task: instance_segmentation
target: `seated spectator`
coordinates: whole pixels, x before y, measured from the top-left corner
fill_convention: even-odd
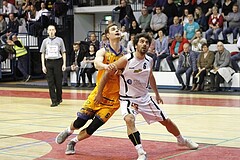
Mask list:
[[[23,45],[20,39],[19,40],[16,34],[13,34],[9,39],[8,41],[7,39],[7,44],[13,46],[14,49],[16,53],[17,63],[17,67],[22,74],[23,76],[23,80],[24,82],[28,82],[30,80],[31,76],[28,72],[28,67],[29,63],[28,62],[28,58],[27,53],[28,53],[26,49]]]
[[[150,26],[154,34],[158,32],[160,29],[165,28],[166,30],[167,26],[167,19],[168,19],[166,15],[165,14],[161,12],[161,7],[157,6],[156,9],[156,14],[153,15],[150,23]]]
[[[231,56],[231,62],[232,66],[236,73],[240,73],[240,65],[239,67],[238,63],[240,60],[240,52],[236,53],[236,54]],[[240,37],[239,37],[237,42],[237,46],[239,49],[240,51]]]
[[[216,43],[218,40],[218,36],[221,32],[223,27],[223,17],[222,15],[218,13],[218,9],[215,5],[212,9],[212,13],[213,12],[209,19],[208,23],[209,27],[209,28],[206,32],[206,38],[208,42],[208,43],[212,44],[210,43]],[[214,36],[214,37],[212,40],[211,37],[213,34]]]
[[[151,14],[152,13],[155,6],[156,0],[144,0],[144,6],[146,6],[149,14]]]
[[[183,45],[186,43],[189,43],[187,39],[183,38],[181,34],[177,33],[175,36],[175,39],[172,43],[170,49],[170,55],[167,57],[166,58],[168,64],[170,68],[171,72],[175,72],[176,70],[173,64],[173,61],[178,58],[180,57],[178,56],[182,53],[183,49]]]
[[[159,37],[156,41],[155,46],[155,50],[157,58],[156,64],[154,70],[155,71],[159,71],[160,69],[160,62],[165,58],[168,56],[169,56],[168,43],[168,39],[165,35],[165,31],[164,29],[160,29],[158,32],[158,37]]]
[[[180,6],[179,7],[179,17],[183,16],[186,9],[188,10],[188,13],[193,14],[194,12],[194,7],[191,3],[190,0],[183,0]]]
[[[225,0],[224,4],[223,2],[222,10],[222,14],[223,16],[227,16],[231,11],[232,13],[232,9],[234,2],[231,0]]]
[[[106,33],[102,33],[101,35],[100,48],[105,48],[109,43],[109,42],[105,34]]]
[[[2,14],[0,14],[0,36],[2,36],[5,32],[7,29],[7,24]],[[1,43],[0,42],[0,44],[1,44]]]
[[[178,16],[178,9],[176,5],[173,1],[174,0],[167,0],[166,4],[164,6],[163,13],[165,13],[168,18],[167,24],[168,30],[170,25],[171,26],[173,23],[173,21],[174,17]]]
[[[212,68],[214,60],[214,53],[210,51],[209,50],[208,46],[209,47],[207,43],[203,43],[205,44],[202,44],[202,48],[203,52],[201,52],[197,60],[198,73],[193,78],[193,85],[191,90],[198,91],[202,90],[204,79],[204,77],[208,75],[209,72]]]
[[[194,52],[190,51],[190,48],[189,43],[185,43],[183,46],[183,52],[180,54],[179,59],[178,67],[176,72],[175,73],[178,80],[181,85],[182,85],[181,90],[189,90],[189,88],[190,78],[192,74],[195,75],[196,75],[197,72],[196,57]],[[186,82],[185,84],[182,78],[182,74],[186,73]]]
[[[234,74],[234,70],[231,67],[231,61],[230,63],[231,56],[230,52],[224,48],[224,46],[222,42],[218,42],[217,45],[217,51],[215,55],[215,59],[214,61],[213,68],[210,72],[211,84],[211,91],[216,92],[218,92],[220,89],[220,83],[223,83],[225,80],[228,84],[232,79],[232,75]]]
[[[202,12],[206,18],[207,22],[209,18],[209,17],[212,13],[212,7],[215,5],[211,2],[213,1],[206,0],[202,0],[202,2],[197,6],[200,7],[202,10]],[[207,27],[206,29],[208,29]]]
[[[195,37],[195,32],[200,28],[198,23],[194,22],[194,19],[192,14],[189,14],[188,17],[188,21],[190,22],[186,23],[186,25],[184,27],[184,35],[183,37],[187,39],[189,42],[190,44]]]
[[[14,16],[17,16],[18,11],[13,4],[9,3],[7,0],[3,0],[2,3],[2,13],[3,13],[5,17],[9,17],[9,14],[14,14]]]
[[[81,87],[93,87],[92,80],[92,76],[93,74],[96,70],[94,66],[94,60],[96,56],[96,50],[94,45],[90,44],[89,49],[88,55],[87,53],[86,55],[81,63],[81,69],[80,73],[82,78],[82,82]],[[85,74],[86,72],[88,79],[88,86],[86,85]]]
[[[198,56],[202,50],[202,44],[207,43],[207,40],[206,39],[202,37],[202,34],[201,30],[197,30],[195,34],[195,37],[191,44],[192,44],[192,51],[196,52],[197,54]]]
[[[240,22],[240,12],[238,12],[239,6],[235,4],[234,4],[232,9],[232,13],[231,11],[227,16],[224,16],[224,18],[229,24],[229,26],[225,29],[224,29],[222,33],[224,41],[224,43],[228,43],[227,35],[231,33],[233,33],[233,43],[237,43],[237,38],[239,30]]]
[[[188,9],[186,9],[185,8],[184,13],[180,18],[181,22],[181,23],[184,27],[187,23],[189,23],[188,17],[189,13]]]
[[[170,45],[175,38],[175,35],[178,33],[182,35],[183,33],[183,26],[179,23],[179,19],[176,15],[173,20],[173,24],[169,27],[169,36],[168,34],[169,41],[168,39],[169,43]]]
[[[143,7],[141,11],[141,15],[138,20],[139,26],[141,28],[141,32],[148,32],[146,31],[150,29],[150,23],[152,16],[150,13],[149,15],[146,7]]]
[[[135,36],[135,34],[133,34],[129,37],[131,37],[130,40],[129,42],[128,40],[127,47],[127,53],[131,53],[135,52],[135,48],[133,44]]]
[[[141,29],[138,24],[136,20],[133,20],[130,27],[128,32],[129,34],[129,41],[130,39],[130,35],[135,34],[135,35],[139,33],[141,33]]]
[[[129,29],[129,26],[134,19],[135,21],[135,15],[134,17],[133,11],[130,4],[127,4],[127,0],[120,0],[120,5],[113,9],[115,11],[116,11],[120,10],[119,17],[119,22],[121,25],[122,27],[124,24],[127,30]]]
[[[202,9],[200,7],[196,7],[198,8],[195,8],[194,15],[194,21],[198,23],[200,27],[200,28],[202,31],[206,31],[207,29],[207,20],[205,16],[202,12]]]
[[[15,17],[13,13],[10,13],[9,16],[9,21],[7,27],[7,28],[1,38],[2,42],[2,43],[6,44],[7,43],[7,39],[13,35],[14,34],[18,34],[19,28],[19,23],[17,19]]]
[[[88,43],[90,46],[92,43],[92,46],[93,44],[96,49],[97,51],[100,47],[100,43],[97,39],[97,37],[95,33],[91,33],[90,36]]]
[[[125,49],[127,46],[127,44],[129,40],[129,35],[127,31],[126,32],[126,27],[124,26],[122,26],[120,31],[121,35],[120,45],[121,44]]]
[[[80,73],[79,75],[80,67],[80,63],[83,59],[84,58],[84,54],[83,53],[85,52],[81,51],[80,50],[80,44],[78,43],[74,43],[73,46],[73,51],[70,58],[70,63],[71,65],[66,67],[65,71],[63,73],[63,86],[68,86],[68,76],[71,71],[77,72],[76,73],[76,79],[77,77],[76,82],[77,82],[76,87],[79,87],[80,83]],[[81,50],[85,49],[83,48],[81,48]]]
[[[153,66],[155,66],[156,58],[155,47],[156,41],[153,37],[153,32],[150,30],[147,32],[148,34],[152,39],[151,43],[148,50],[147,55],[149,55],[153,60]]]

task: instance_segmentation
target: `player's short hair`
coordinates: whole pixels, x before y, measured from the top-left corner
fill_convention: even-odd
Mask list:
[[[105,34],[109,33],[109,28],[113,26],[118,26],[118,25],[114,23],[110,23],[106,28],[105,30]]]
[[[145,38],[149,41],[149,44],[151,44],[152,38],[148,35],[150,34],[144,33],[139,33],[141,34],[137,34],[135,37],[134,41],[133,42],[134,46],[137,45],[138,42],[140,38],[144,37]]]

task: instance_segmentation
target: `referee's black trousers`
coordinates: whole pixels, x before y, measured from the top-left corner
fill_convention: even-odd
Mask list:
[[[46,60],[46,67],[47,71],[46,75],[49,89],[50,96],[52,103],[57,103],[61,101],[62,99],[62,80],[63,74],[62,69],[63,61],[61,57],[60,59],[52,60]]]

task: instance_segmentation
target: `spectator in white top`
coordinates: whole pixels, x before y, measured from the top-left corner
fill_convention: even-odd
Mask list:
[[[14,14],[18,12],[18,11],[13,4],[9,3],[8,2],[7,0],[3,0],[2,5],[3,3],[3,14],[7,17],[10,13],[14,13]]]
[[[135,48],[133,44],[134,38],[135,38],[135,34],[131,34],[130,39],[130,40],[127,44],[127,53],[131,53],[135,52]]]

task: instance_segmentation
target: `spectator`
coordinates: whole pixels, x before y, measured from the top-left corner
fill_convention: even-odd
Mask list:
[[[149,55],[153,60],[153,66],[155,66],[156,58],[155,47],[156,41],[153,37],[153,32],[150,30],[147,32],[148,34],[152,39],[151,43],[148,49],[147,55]]]
[[[139,33],[141,33],[141,28],[139,28],[139,26],[137,22],[138,21],[133,20],[129,29],[129,39],[127,40],[130,40],[130,35],[134,34],[137,35]]]
[[[80,73],[79,75],[80,67],[80,63],[83,59],[83,56],[85,56],[81,54],[80,49],[80,44],[76,42],[76,43],[73,44],[73,51],[71,55],[70,62],[71,65],[66,67],[65,71],[63,71],[63,86],[68,86],[68,76],[71,71],[74,71],[76,74],[76,87],[79,87],[80,83]]]
[[[127,46],[128,41],[129,39],[129,35],[127,31],[126,32],[126,27],[124,26],[122,26],[120,31],[121,35],[121,39],[120,43],[122,46],[126,48]]]
[[[240,65],[239,67],[238,63],[240,60],[240,52],[236,53],[236,54],[231,56],[231,62],[232,66],[236,73],[240,73]],[[237,42],[237,46],[239,49],[240,51],[240,37],[239,37]]]
[[[218,9],[215,5],[212,9],[212,15],[210,17],[208,22],[209,28],[206,32],[206,38],[209,43],[210,41],[210,39],[213,34],[214,36],[213,43],[216,43],[218,40],[218,36],[221,32],[223,27],[223,17],[222,15],[218,13]]]
[[[196,7],[194,13],[194,21],[198,23],[200,27],[201,30],[202,28],[202,31],[206,31],[207,29],[207,21],[205,16],[202,12],[202,9],[200,7]]]
[[[165,28],[166,30],[167,24],[167,19],[168,19],[166,15],[165,14],[161,12],[161,7],[157,6],[159,7],[156,7],[156,14],[153,15],[150,23],[150,26],[154,33],[157,33],[160,29]]]
[[[185,43],[183,46],[183,52],[180,54],[179,59],[178,67],[176,72],[175,73],[177,78],[179,82],[182,86],[180,90],[189,90],[189,88],[190,78],[192,74],[195,75],[196,75],[197,72],[196,57],[194,52],[190,51],[190,48],[189,43]],[[186,73],[186,82],[185,84],[182,78],[182,74]]]
[[[231,55],[229,51],[225,49],[222,42],[218,42],[217,45],[217,51],[215,55],[215,59],[214,61],[213,68],[210,72],[211,84],[211,91],[216,92],[218,92],[220,89],[220,83],[223,83],[225,80],[228,84],[232,79],[232,75],[234,74],[234,70],[230,67],[231,65],[230,58],[231,60]]]
[[[3,16],[3,14],[0,14],[0,36],[2,36],[5,32],[7,29],[7,24]],[[1,41],[0,43],[1,45]]]
[[[92,80],[92,76],[93,74],[96,70],[94,66],[94,60],[96,56],[96,51],[95,46],[91,44],[89,47],[89,51],[86,55],[81,63],[81,69],[80,73],[82,78],[82,82],[81,87],[87,87],[85,86],[89,87],[93,87]],[[86,84],[85,77],[85,73],[87,74],[88,80],[88,86]]]
[[[192,51],[196,52],[198,56],[200,53],[201,51],[202,53],[202,44],[207,43],[207,40],[206,39],[202,37],[202,33],[201,30],[197,30],[195,34],[195,39],[193,40],[191,44],[192,44]]]
[[[225,0],[224,4],[223,2],[222,10],[222,14],[223,16],[227,16],[231,11],[232,13],[233,4],[235,4],[231,1],[233,0]]]
[[[184,38],[185,38],[191,43],[192,41],[195,37],[195,32],[200,28],[198,23],[194,22],[194,19],[192,14],[189,14],[188,17],[188,21],[190,22],[186,23],[186,25],[184,27]]]
[[[184,27],[189,21],[188,18],[189,12],[187,8],[186,10],[185,8],[184,13],[180,18],[181,19],[181,23]]]
[[[5,43],[6,43],[7,39],[14,34],[18,34],[19,24],[18,20],[16,19],[13,13],[10,13],[9,16],[9,20],[7,28],[5,32],[6,32],[1,38],[2,42]]]
[[[222,33],[224,41],[224,43],[228,43],[227,35],[231,33],[233,33],[233,43],[237,43],[237,38],[239,30],[240,22],[240,12],[238,12],[239,6],[235,4],[234,6],[233,4],[232,12],[231,12],[226,16],[224,16],[224,18],[229,24],[229,26],[225,29],[224,29]]]
[[[173,1],[174,0],[167,0],[166,4],[164,6],[163,14],[164,12],[168,18],[167,25],[168,27],[173,24],[173,20],[175,16],[178,16],[178,9],[176,5]]]
[[[120,6],[119,6],[115,8],[114,7],[114,11],[116,11],[120,10],[119,17],[119,22],[121,25],[121,26],[125,25],[127,30],[129,29],[129,26],[134,19],[135,21],[135,19],[132,8],[131,9],[131,5],[127,4],[127,0],[121,0],[120,2]]]
[[[105,34],[106,33],[102,33],[101,35],[100,48],[105,48],[109,43],[109,42]]]
[[[141,11],[141,15],[138,20],[139,25],[142,30],[141,32],[147,32],[150,28],[150,22],[152,17],[151,14],[149,14],[146,7],[143,7]]]
[[[197,60],[197,63],[198,71],[197,75],[193,77],[193,85],[191,90],[194,91],[198,91],[202,90],[202,86],[204,81],[204,77],[208,75],[209,72],[212,68],[214,60],[214,53],[210,51],[209,50],[208,45],[209,44],[205,43],[203,45],[202,43],[202,48],[203,52],[201,52]]]
[[[96,35],[95,33],[91,33],[90,36],[90,38],[88,42],[90,46],[91,44],[95,46],[94,47],[96,48],[97,51],[100,47],[100,42],[97,40]]]
[[[168,39],[165,35],[165,31],[164,29],[160,29],[158,32],[158,37],[159,37],[156,41],[155,46],[155,50],[157,58],[157,61],[154,69],[155,71],[159,71],[160,69],[160,62],[169,55],[168,44]]]
[[[14,13],[12,14],[16,14],[15,17],[17,14],[18,11],[13,4],[10,3],[9,4],[7,0],[3,0],[2,3],[2,8],[3,6],[2,10],[3,14],[7,17],[10,15],[8,14]]]
[[[194,12],[194,7],[191,3],[190,0],[183,0],[180,6],[179,7],[179,17],[183,16],[185,11],[183,10],[187,9],[189,13],[189,14],[193,14]]]
[[[129,42],[128,40],[127,49],[127,53],[131,53],[135,52],[135,48],[133,44],[134,38],[135,38],[135,34],[133,34],[129,37],[131,37],[130,40]]]
[[[26,49],[23,45],[20,39],[19,40],[16,34],[14,34],[9,38],[11,39],[7,40],[7,44],[13,46],[14,49],[16,53],[17,63],[17,67],[22,74],[23,76],[23,80],[24,82],[28,82],[29,81],[31,77],[28,72],[28,67],[29,63],[28,62],[28,58],[27,53],[28,53]]]
[[[149,14],[151,14],[152,13],[155,6],[156,0],[144,0],[144,6],[146,6]]]
[[[211,16],[212,11],[212,7],[214,6],[212,2],[208,0],[202,0],[202,2],[198,5],[202,10],[202,11],[208,21],[210,14]]]
[[[178,58],[179,58],[179,56],[183,50],[183,46],[185,43],[189,43],[187,39],[183,38],[181,34],[177,33],[176,35],[175,33],[175,38],[172,43],[170,49],[170,54],[166,59],[171,71],[171,72],[175,72],[176,70],[173,64],[173,61]]]
[[[178,33],[182,35],[183,33],[183,27],[180,23],[179,25],[179,19],[176,15],[173,20],[173,24],[169,27],[169,37],[168,35],[169,41],[169,43],[170,45],[175,38],[175,35]]]

